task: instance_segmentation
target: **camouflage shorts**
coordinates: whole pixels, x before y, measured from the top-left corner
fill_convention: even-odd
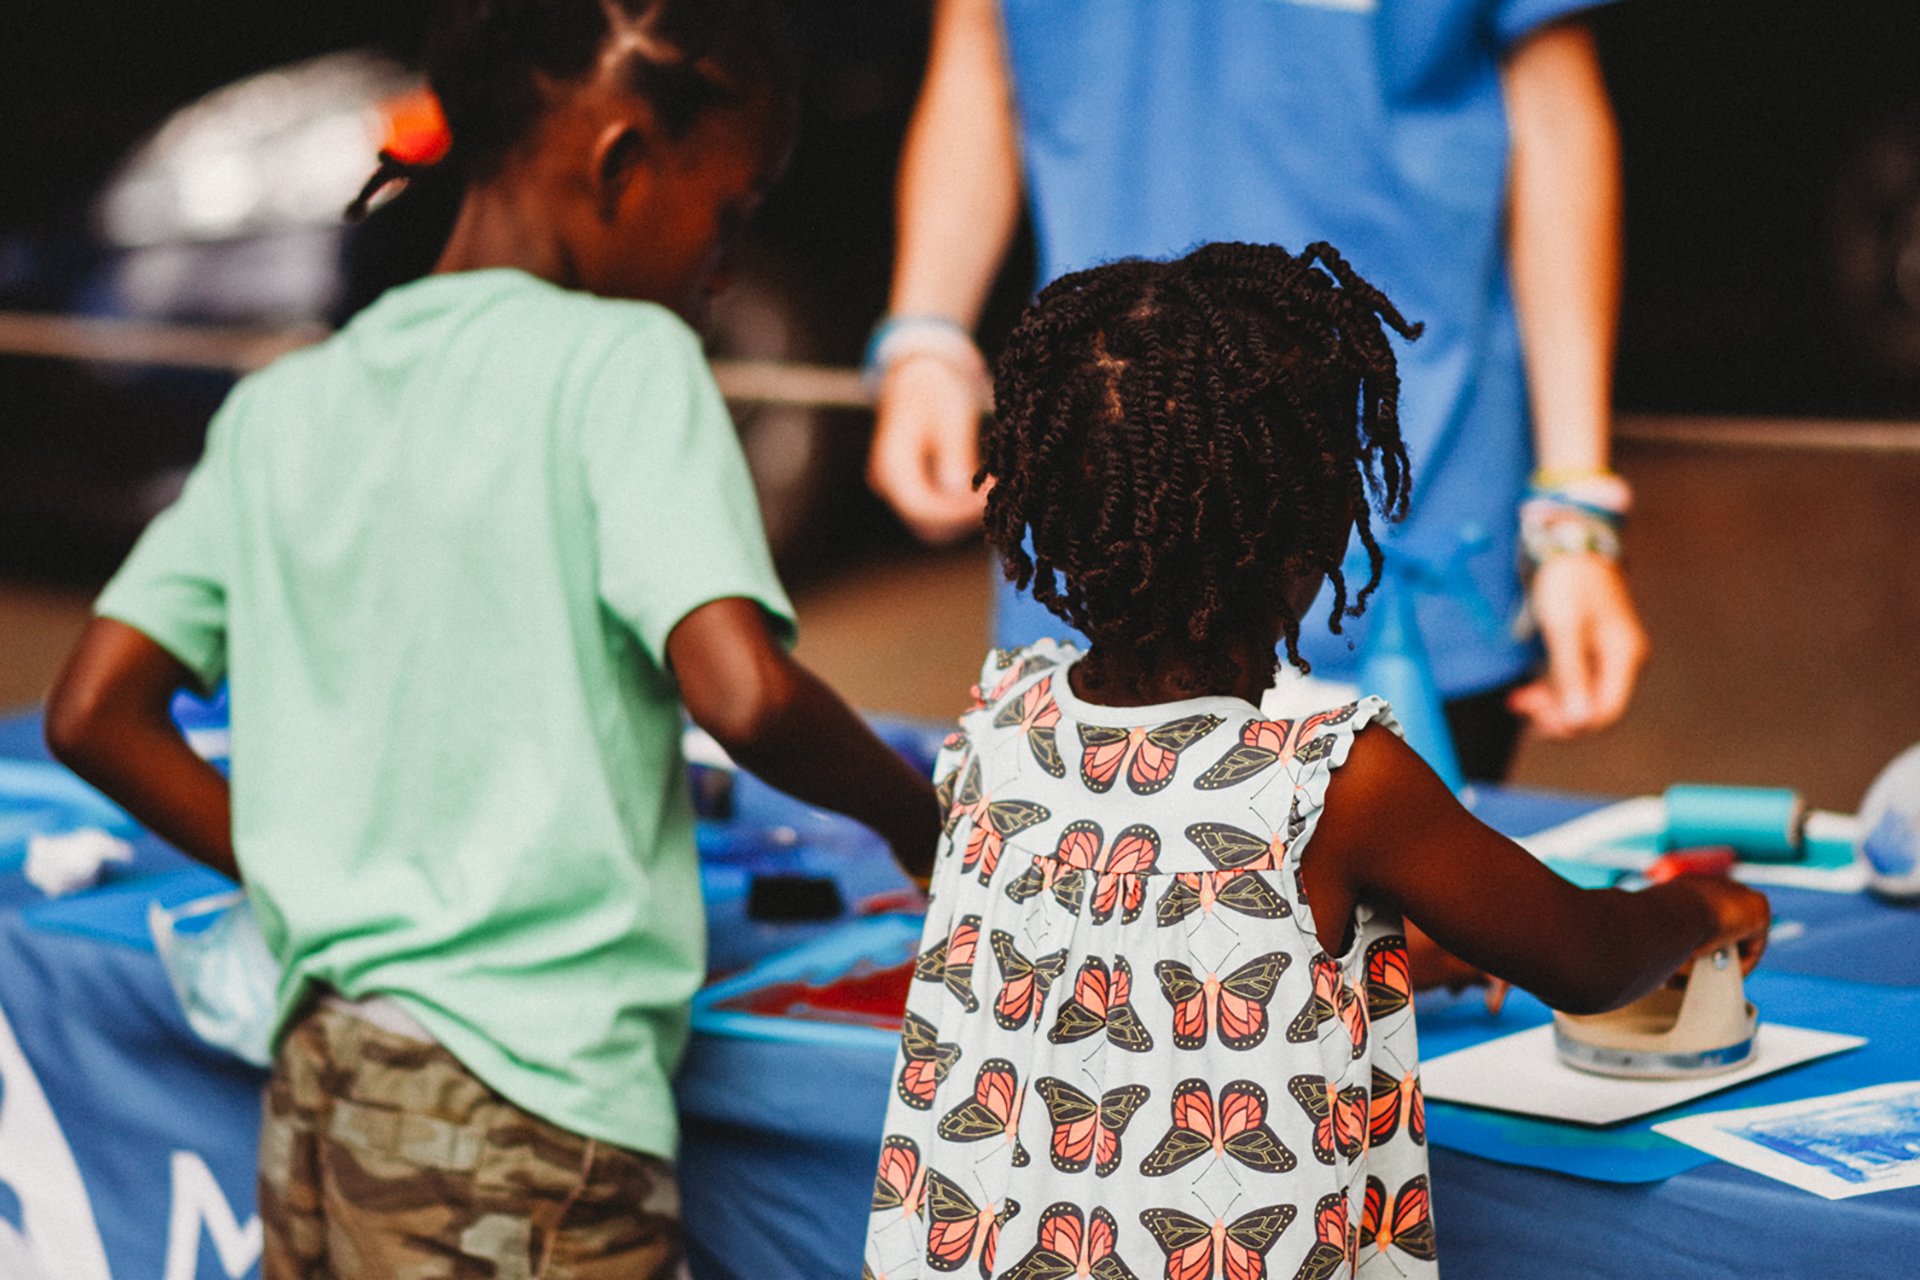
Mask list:
[[[679,1202],[673,1167],[666,1161],[573,1134],[510,1104],[469,1073],[445,1049],[380,1028],[353,1014],[320,1005],[297,1022],[282,1042],[267,1091],[261,1145],[260,1212],[265,1234],[262,1280],[467,1280],[633,1280],[676,1275],[682,1253]]]

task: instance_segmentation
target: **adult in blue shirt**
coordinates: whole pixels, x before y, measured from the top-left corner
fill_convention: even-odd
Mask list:
[[[956,536],[977,524],[984,497],[971,489],[984,367],[968,337],[1018,220],[1024,176],[1045,279],[1117,256],[1169,256],[1207,239],[1333,244],[1427,332],[1401,351],[1401,416],[1415,464],[1413,510],[1387,544],[1453,573],[1416,594],[1418,622],[1470,776],[1503,773],[1522,717],[1547,737],[1567,737],[1612,723],[1625,709],[1647,646],[1619,566],[1616,528],[1630,495],[1609,466],[1610,375],[1619,295],[1619,142],[1579,0],[936,0],[932,55],[903,156],[891,318],[875,351],[882,394],[869,478],[913,529],[930,540]],[[1352,677],[1370,618],[1358,619],[1342,637],[1303,625],[1301,646],[1320,675]],[[997,600],[996,639],[1018,644],[1061,625],[1007,587]]]

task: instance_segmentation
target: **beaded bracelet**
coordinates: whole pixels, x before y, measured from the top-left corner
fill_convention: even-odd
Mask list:
[[[1521,551],[1529,567],[1536,569],[1549,558],[1564,553],[1592,553],[1619,560],[1623,547],[1615,524],[1586,513],[1559,507],[1550,513],[1532,514],[1523,509],[1520,536]]]
[[[888,372],[905,359],[929,358],[941,361],[984,388],[989,378],[985,360],[966,329],[950,317],[934,314],[885,316],[875,327],[867,345],[862,364],[863,381],[870,393],[877,393]]]
[[[1620,530],[1632,502],[1632,491],[1623,478],[1610,472],[1538,472],[1520,509],[1520,546],[1528,571],[1534,570],[1549,557],[1567,553],[1598,554],[1617,561],[1622,553]]]

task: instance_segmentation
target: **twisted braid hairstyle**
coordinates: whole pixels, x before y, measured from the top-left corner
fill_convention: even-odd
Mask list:
[[[1296,257],[1273,245],[1218,243],[1173,261],[1124,260],[1062,277],[1044,289],[1016,327],[995,367],[995,420],[984,434],[980,480],[992,478],[985,527],[1012,580],[1098,645],[1177,657],[1196,687],[1232,676],[1235,642],[1271,643],[1278,621],[1288,658],[1305,672],[1289,590],[1303,579],[1330,579],[1335,593],[1330,629],[1359,614],[1380,578],[1382,558],[1369,518],[1369,497],[1389,521],[1405,514],[1411,480],[1397,415],[1398,377],[1386,327],[1409,339],[1421,332],[1329,245],[1316,242]],[[1371,576],[1354,594],[1340,569],[1351,524],[1369,553]]]
[[[391,182],[429,177],[457,177],[462,185],[491,178],[540,117],[553,86],[582,81],[610,54],[622,60],[616,71],[628,89],[650,105],[669,136],[682,140],[710,109],[743,105],[765,95],[790,106],[798,87],[785,6],[780,0],[442,0],[428,39],[427,77],[448,125],[453,144],[446,157],[428,166],[382,152],[379,168],[346,211],[349,219],[364,217],[374,197]]]

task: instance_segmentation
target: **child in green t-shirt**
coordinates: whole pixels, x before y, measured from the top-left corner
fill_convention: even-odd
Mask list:
[[[726,247],[785,158],[792,119],[791,78],[776,44],[773,0],[453,0],[435,30],[429,77],[446,113],[465,198],[435,274],[388,293],[332,339],[245,380],[222,407],[182,499],[155,522],[106,592],[48,707],[53,750],[159,834],[243,882],[284,975],[260,1169],[266,1275],[405,1275],[474,1258],[504,1274],[670,1274],[680,1254],[671,1078],[704,969],[704,919],[680,736],[681,706],[745,767],[799,797],[867,822],[916,875],[927,870],[940,828],[933,789],[786,651],[793,612],[773,571],[738,443],[695,338]],[[225,679],[233,690],[232,784],[189,751],[167,715],[176,688]]]

